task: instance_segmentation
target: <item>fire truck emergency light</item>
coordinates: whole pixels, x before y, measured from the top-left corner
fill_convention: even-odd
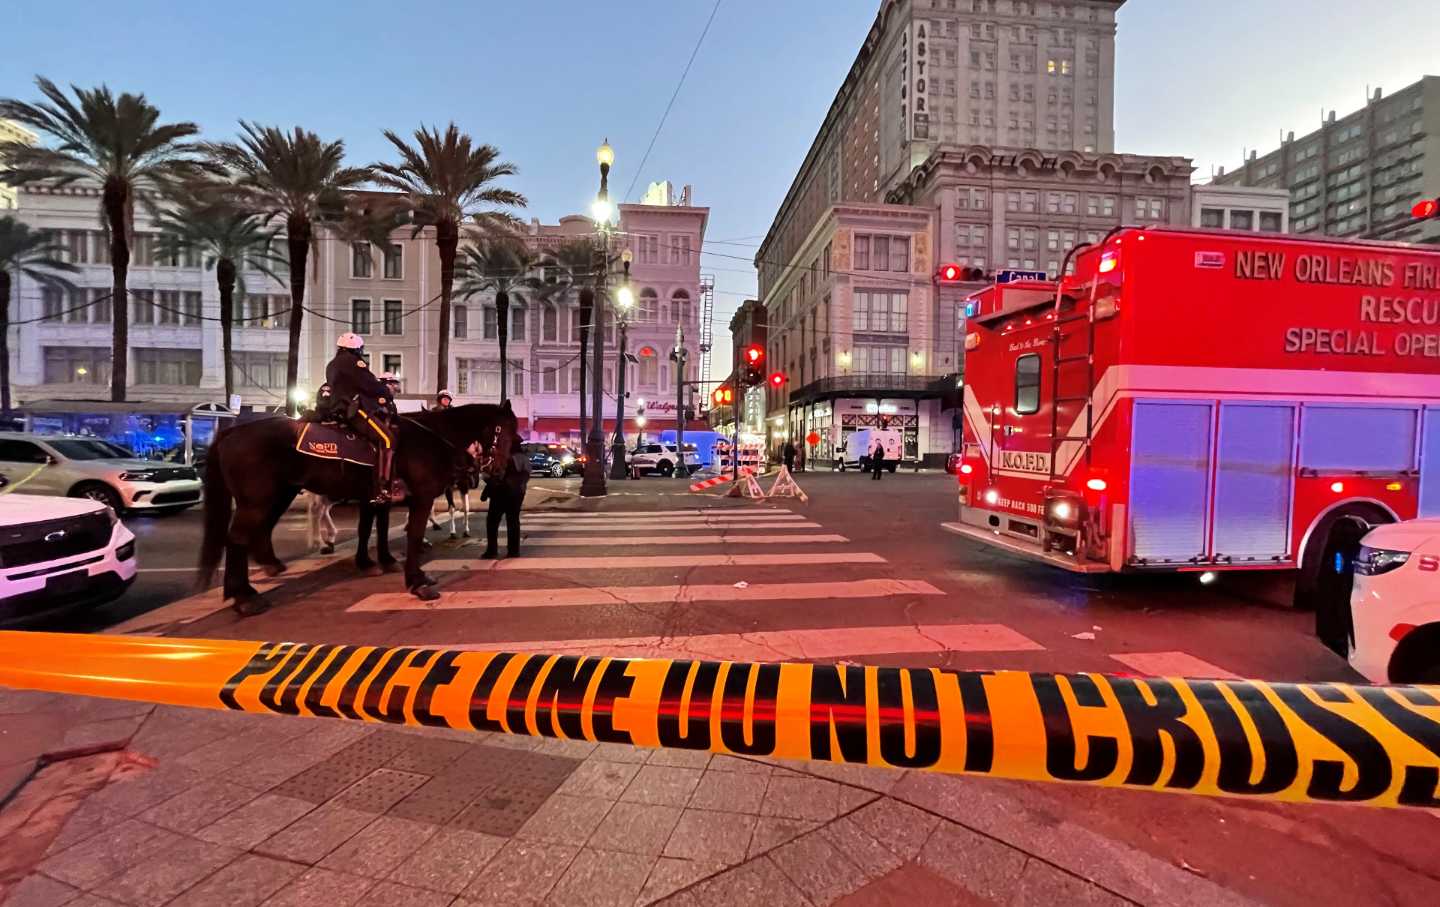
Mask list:
[[[1102,256],[1098,269],[1100,273],[1108,273],[1114,270],[1118,265],[1118,257],[1114,251],[1106,251]]]
[[[1416,219],[1424,220],[1440,216],[1440,199],[1429,199],[1421,201],[1414,206],[1412,210],[1412,216]]]
[[[1086,486],[1089,489],[1093,491],[1104,491],[1108,487],[1105,479],[1093,478],[1087,481]]]

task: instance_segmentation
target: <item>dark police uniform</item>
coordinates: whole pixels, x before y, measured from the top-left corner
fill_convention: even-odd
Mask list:
[[[393,444],[391,431],[385,423],[390,408],[390,391],[370,369],[364,358],[357,352],[342,347],[326,367],[326,380],[336,401],[337,411],[343,412],[357,400],[358,408],[349,423],[359,431],[368,436],[380,446],[379,466],[377,470],[377,501],[388,492]]]

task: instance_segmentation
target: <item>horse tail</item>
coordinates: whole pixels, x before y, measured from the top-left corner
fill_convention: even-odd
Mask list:
[[[222,458],[225,437],[222,433],[212,444],[208,453],[204,481],[204,529],[199,562],[198,588],[202,590],[209,587],[226,546],[232,514],[232,503],[230,491],[224,477]]]

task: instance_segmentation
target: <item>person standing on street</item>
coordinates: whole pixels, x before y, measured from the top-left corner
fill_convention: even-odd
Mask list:
[[[531,472],[530,460],[517,439],[511,457],[501,477],[492,479],[487,473],[481,499],[488,502],[486,521],[487,533],[487,547],[481,555],[481,559],[494,559],[498,557],[498,532],[501,519],[505,520],[507,528],[507,556],[511,558],[518,557],[520,552],[521,526],[521,512]]]
[[[796,447],[792,440],[787,440],[784,446],[782,455],[785,467],[788,472],[793,472],[795,467],[796,453]]]
[[[881,479],[881,471],[883,467],[885,458],[885,454],[882,442],[877,438],[875,445],[870,454],[870,464],[872,471],[872,480],[877,481]]]

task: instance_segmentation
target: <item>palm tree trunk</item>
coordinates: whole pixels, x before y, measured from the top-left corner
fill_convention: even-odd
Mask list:
[[[579,408],[579,419],[580,441],[582,448],[587,436],[586,427],[588,354],[587,356],[590,326],[593,308],[591,304],[591,296],[582,291],[579,298],[580,321],[579,390],[580,397]]]
[[[500,393],[498,402],[503,402],[507,397],[507,361],[509,302],[508,292],[502,288],[496,294],[497,335],[500,363]]]
[[[113,402],[125,402],[128,380],[128,294],[127,281],[130,256],[128,214],[130,202],[130,188],[123,178],[111,177],[105,183],[102,193],[102,208],[109,231],[112,271],[112,357],[111,398]]]
[[[309,218],[302,214],[291,214],[286,220],[288,260],[292,301],[289,328],[286,391],[286,404],[292,413],[297,412],[299,405],[295,400],[299,369],[301,332],[304,312],[304,297],[306,285],[308,254],[312,237],[312,226]]]
[[[447,388],[452,307],[452,295],[459,238],[458,224],[441,219],[436,225],[436,240],[440,263],[441,305],[440,312],[436,394]]]
[[[222,357],[225,393],[227,401],[234,395],[233,368],[234,289],[236,282],[236,267],[232,259],[222,257],[217,263],[216,270],[220,301],[220,317],[222,337]]]
[[[12,279],[8,272],[0,268],[0,413],[8,417],[11,411],[10,357],[8,332],[9,328]]]

